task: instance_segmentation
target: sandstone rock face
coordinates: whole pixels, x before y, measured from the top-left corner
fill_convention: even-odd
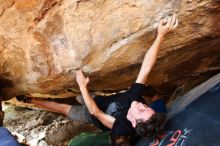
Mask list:
[[[149,82],[167,92],[186,82],[192,81],[191,78],[198,78],[202,75],[209,73],[213,74],[220,71],[220,3],[216,0],[111,0],[16,0],[0,0],[0,85],[1,89],[0,96],[8,99],[16,95],[23,94],[63,94],[67,90],[77,90],[75,78],[75,71],[80,68],[91,78],[90,89],[95,91],[100,90],[117,90],[126,88],[135,80],[145,53],[152,43],[156,33],[157,22],[163,17],[176,12],[179,19],[179,25],[176,31],[168,35],[162,47],[156,64],[149,78]]]

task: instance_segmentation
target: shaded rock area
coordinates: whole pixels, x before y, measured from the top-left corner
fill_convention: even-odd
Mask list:
[[[162,18],[176,12],[179,19],[179,26],[176,31],[168,35],[161,49],[158,60],[149,78],[149,82],[160,89],[163,94],[168,96],[179,86],[187,84],[191,86],[205,80],[220,71],[220,48],[220,5],[218,0],[147,0],[122,0],[118,1],[112,0],[31,0],[2,0],[0,3],[0,80],[2,88],[0,91],[0,96],[9,99],[16,95],[27,94],[37,95],[43,98],[50,94],[55,98],[59,97],[62,98],[74,96],[78,91],[75,79],[75,73],[76,69],[81,68],[91,78],[90,89],[94,91],[105,90],[111,90],[115,91],[127,88],[135,79],[140,68],[140,64],[147,49],[151,45],[156,33],[157,22]],[[199,79],[194,81],[195,77]]]
[[[10,104],[4,104],[5,117],[4,122],[4,126],[10,130],[13,134],[19,137],[20,143],[21,141],[25,142],[31,146],[66,146],[71,138],[83,131],[92,131],[97,130],[96,128],[91,125],[84,123],[74,122],[69,120],[65,117],[61,115],[53,113],[43,111],[43,110],[36,109],[32,109],[20,107],[17,107]]]

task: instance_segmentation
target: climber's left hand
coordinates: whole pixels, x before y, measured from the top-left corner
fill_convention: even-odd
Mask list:
[[[175,14],[173,14],[173,16],[168,17],[168,20],[164,19],[160,20],[158,27],[158,36],[162,36],[163,37],[169,32],[174,30],[178,25],[178,19],[177,19]]]
[[[86,87],[88,85],[89,81],[89,77],[85,77],[82,71],[83,70],[77,70],[76,73],[76,80],[80,88],[81,87]]]

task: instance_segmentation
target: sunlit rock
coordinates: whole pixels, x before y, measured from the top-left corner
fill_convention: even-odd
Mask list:
[[[219,21],[220,15],[219,6],[219,2],[210,0],[147,0],[73,0],[69,1],[65,0],[5,0],[0,2],[0,82],[1,86],[0,95],[6,99],[22,94],[41,94],[43,98],[45,94],[56,95],[62,98],[59,94],[63,95],[67,91],[78,91],[75,79],[75,71],[80,68],[89,76],[91,80],[89,88],[95,91],[102,90],[117,90],[126,88],[134,82],[138,72],[145,53],[152,43],[156,35],[157,22],[161,19],[171,14],[176,13],[179,19],[179,24],[178,29],[168,35],[162,47],[156,64],[149,78],[149,82],[165,92],[169,92],[178,86],[189,82],[193,78],[204,80],[200,75],[209,74],[209,76],[220,71],[220,36],[220,25]]]

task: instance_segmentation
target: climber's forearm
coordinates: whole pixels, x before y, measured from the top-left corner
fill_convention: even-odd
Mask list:
[[[166,34],[171,31],[178,26],[178,20],[176,18],[175,13],[172,17],[168,17],[167,21],[165,20],[161,20],[158,25],[158,34],[156,39],[153,44],[147,52],[145,56],[142,64],[141,69],[138,75],[136,82],[139,83],[146,84],[147,79],[150,72],[152,68],[156,61],[157,55],[160,47],[163,41]],[[167,24],[164,24],[165,23]]]
[[[138,77],[136,81],[137,83],[141,83],[145,84],[147,80],[147,78],[149,74],[152,69],[152,68],[156,61],[159,50],[162,43],[164,39],[164,36],[162,35],[158,35],[155,40],[154,42],[150,48],[145,55],[140,71],[138,75]]]
[[[152,68],[156,61],[159,50],[162,43],[164,39],[164,37],[159,35],[158,35],[155,40],[151,47],[150,48],[145,55],[145,58],[144,59],[142,68],[145,73],[146,71],[146,74],[150,74],[149,73],[152,69]]]
[[[83,96],[83,98],[88,109],[90,114],[96,117],[102,124],[111,129],[112,129],[113,125],[114,121],[115,123],[115,118],[111,116],[106,114],[98,108],[95,102],[91,96],[90,95],[88,91],[86,86],[81,86],[80,89]]]
[[[80,89],[85,103],[88,109],[90,114],[94,115],[98,113],[100,111],[92,97],[90,95],[86,86],[80,86]]]
[[[76,79],[79,86],[85,103],[88,109],[90,114],[96,117],[102,124],[111,129],[112,129],[113,125],[114,121],[115,123],[115,118],[111,116],[106,114],[98,108],[98,107],[93,99],[90,95],[87,88],[87,84],[89,83],[89,79],[88,77],[86,78],[81,70],[78,70],[76,73]]]

